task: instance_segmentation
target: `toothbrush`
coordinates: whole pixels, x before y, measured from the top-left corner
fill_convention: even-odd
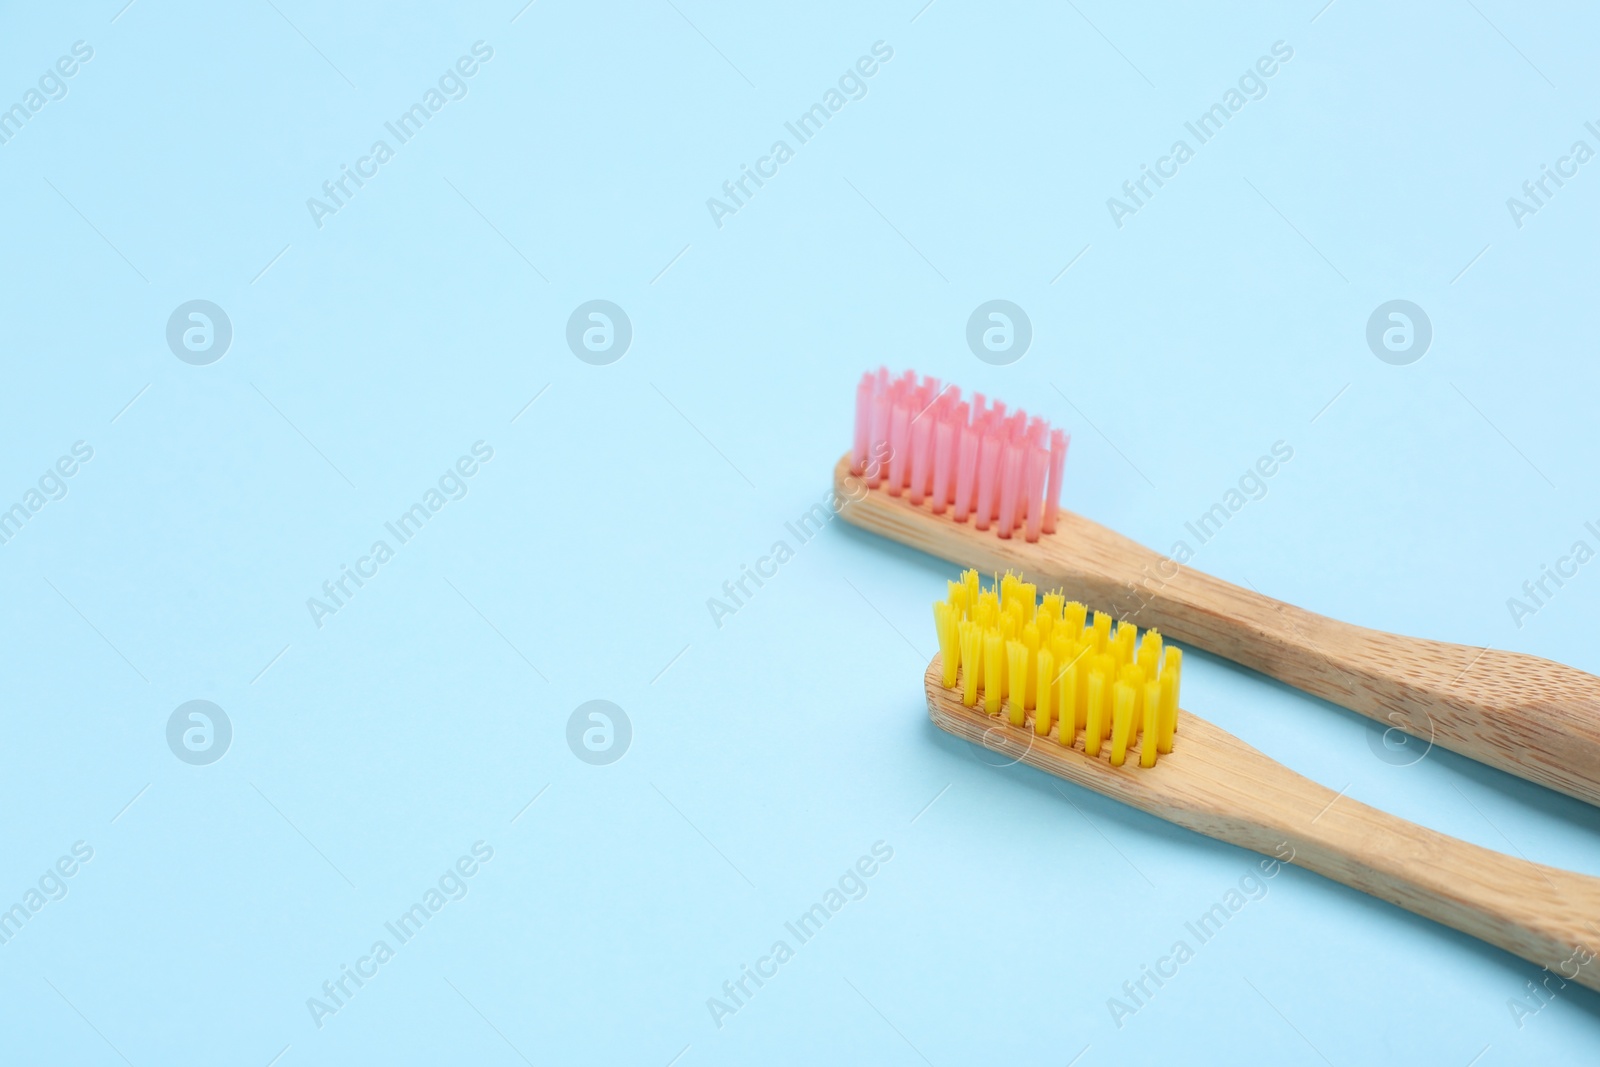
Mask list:
[[[1600,678],[1535,656],[1390,634],[1337,621],[1211,577],[1059,506],[1068,438],[1045,421],[976,394],[969,403],[958,390],[908,372],[895,380],[884,370],[864,376],[858,388],[854,446],[834,470],[842,515],[851,523],[942,558],[992,571],[1012,570],[1116,616],[1158,628],[1170,637],[1222,656],[1426,741],[1588,802],[1600,805]]]
[[[1312,782],[1218,727],[1176,707],[1182,655],[1148,630],[1134,651],[1135,632],[1125,622],[1105,641],[1109,619],[1079,631],[1082,606],[1049,599],[1023,623],[1022,603],[1032,607],[1034,589],[1012,578],[1001,599],[988,589],[972,597],[978,577],[971,571],[935,609],[940,648],[924,675],[930,718],[941,729],[1188,829],[1302,867],[1511,952],[1566,979],[1600,991],[1600,879],[1512,858],[1405,821]],[[1030,651],[1037,657],[1032,669],[1012,670],[1027,663]],[[998,642],[1005,657],[985,657]],[[1051,657],[1050,647],[1067,650],[1065,659]]]

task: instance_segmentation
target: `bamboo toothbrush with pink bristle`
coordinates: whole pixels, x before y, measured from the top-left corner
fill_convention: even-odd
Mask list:
[[[1397,635],[1334,620],[1206,575],[1059,506],[1069,438],[1042,419],[974,394],[969,402],[955,389],[909,372],[895,379],[882,370],[864,376],[858,388],[853,447],[834,469],[844,517],[851,523],[952,562],[986,571],[1015,571],[1042,588],[1059,588],[1075,600],[1244,665],[1399,730],[1593,804],[1600,804],[1600,677],[1529,655]]]
[[[1505,949],[1566,979],[1600,991],[1600,879],[1512,858],[1409,823],[1312,782],[1179,705],[1182,654],[1151,629],[1140,636],[1133,625],[1098,612],[1088,621],[1085,605],[1050,593],[1036,603],[1034,586],[1008,574],[997,589],[981,590],[977,572],[968,570],[933,609],[940,649],[924,675],[931,720],[943,730],[1187,828],[1304,868]]]

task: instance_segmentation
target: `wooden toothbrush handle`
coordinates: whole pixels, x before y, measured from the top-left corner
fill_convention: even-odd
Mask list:
[[[1072,746],[1062,746],[1057,738],[1036,736],[1029,723],[1021,727],[962,704],[959,691],[941,686],[942,664],[936,655],[923,680],[933,723],[950,733],[1194,831],[1315,872],[1507,950],[1568,980],[1600,989],[1600,879],[1516,859],[1421,827],[1335,792],[1296,773],[1207,720],[1180,710],[1173,750],[1151,767],[1111,766],[1106,756],[1086,756],[1081,733]],[[1262,873],[1277,873],[1268,863]]]
[[[958,564],[985,572],[1016,570],[1043,590],[1059,587],[1074,599],[1257,670],[1420,739],[1419,754],[1433,743],[1593,804],[1600,804],[1600,678],[1560,664],[1518,653],[1405,637],[1342,623],[1217,579],[1172,560],[1080,515],[1061,511],[1056,531],[1033,543],[976,529],[880,489],[870,490],[849,472],[848,455],[836,466],[835,483],[847,521]]]
[[[1594,804],[1600,804],[1600,678],[1558,663],[1523,654],[1391,634],[1331,619],[1182,566],[1079,516],[1072,516],[1065,543],[1099,544],[1103,572],[1096,577],[1079,572],[1076,584],[1120,615],[1251,668],[1411,735],[1422,742],[1397,758],[1414,762],[1434,744]]]
[[[1251,844],[1257,851],[1317,872],[1329,878],[1494,945],[1549,970],[1561,979],[1600,989],[1600,879],[1507,856],[1422,827],[1328,790],[1273,764],[1298,780],[1299,815],[1312,803],[1319,804],[1319,815],[1290,821],[1269,816],[1267,837],[1279,837],[1270,849]],[[1249,833],[1259,835],[1263,827],[1252,825]]]

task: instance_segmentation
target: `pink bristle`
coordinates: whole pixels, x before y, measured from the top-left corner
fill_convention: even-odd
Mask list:
[[[952,423],[956,416],[958,409],[962,407],[961,400],[961,389],[953,385],[947,385],[941,390],[936,401],[933,414],[937,417],[938,423]]]
[[[1070,438],[1060,430],[1053,430],[1050,439],[1050,455],[1048,481],[1042,527],[1043,532],[1054,534],[1059,510],[1065,459]]]
[[[1044,504],[1043,500],[1048,464],[1048,452],[1036,445],[1030,445],[1028,449],[1027,467],[1025,537],[1028,542],[1036,542],[1040,537]]]
[[[956,498],[956,467],[962,433],[968,419],[969,405],[960,399],[960,388],[952,388],[946,416],[944,422],[951,427],[950,450],[950,464],[945,486],[944,503],[946,508],[953,506]]]
[[[935,424],[934,461],[932,492],[932,509],[935,514],[942,514],[948,506],[954,455],[956,430],[953,417],[948,412]]]
[[[1020,446],[1026,440],[1028,421],[1028,417],[1025,411],[1018,409],[1011,417],[1008,424],[1009,428],[1008,437],[1013,444]]]
[[[932,433],[934,418],[929,404],[923,408],[919,417],[914,418],[910,427],[912,460],[911,469],[910,500],[913,505],[921,505],[924,501],[931,474],[933,463]]]
[[[1017,446],[1016,435],[1016,412],[1005,418],[998,426],[995,432],[1000,446],[1000,458],[997,469],[997,488],[990,520],[999,526],[1003,519],[1010,519],[1010,525],[1015,525],[1014,510],[1008,515],[1003,506],[1006,498],[1004,488],[1008,469],[1010,452]]]
[[[926,382],[926,401],[922,409],[923,415],[921,421],[928,424],[927,436],[928,442],[927,454],[928,460],[923,474],[920,478],[920,489],[924,499],[932,498],[935,467],[936,426],[949,409],[951,387],[942,385],[937,378],[929,378]]]
[[[993,517],[994,500],[998,497],[998,476],[996,472],[991,487],[989,471],[991,462],[997,463],[998,451],[998,442],[993,433],[994,420],[992,405],[980,418],[974,419],[974,427],[978,458],[975,470],[975,481],[971,508],[975,521],[981,520],[983,524],[980,528],[987,529]]]
[[[849,469],[875,489],[886,484],[893,496],[909,495],[910,502],[963,523],[972,517],[977,530],[995,526],[997,536],[1008,539],[1018,530],[1030,543],[1058,529],[1069,434],[1052,428],[1047,420],[976,392],[963,401],[961,389],[909,370],[895,376],[883,366],[859,379]]]
[[[1037,540],[1038,524],[1042,522],[1042,507],[1047,466],[1041,465],[1037,472],[1037,485],[1034,481],[1035,473],[1033,465],[1036,453],[1043,453],[1049,424],[1040,417],[1035,416],[1028,420],[1025,429],[1019,434],[1018,447],[1022,455],[1021,466],[1022,477],[1020,498],[1015,523],[1020,528],[1025,528],[1032,524],[1034,528],[1033,539]]]
[[[898,497],[907,483],[911,457],[909,443],[910,406],[903,388],[892,400],[890,422],[888,477],[888,486],[890,494]]]
[[[913,420],[920,412],[924,404],[925,385],[919,381],[911,384],[904,392],[904,398],[908,406]]]
[[[889,444],[889,430],[891,411],[886,372],[881,370],[871,400],[870,453],[869,468],[867,472],[869,488],[879,488],[886,474],[886,463]]]
[[[1016,412],[1000,417],[996,417],[991,428],[991,435],[996,438],[999,448],[999,456],[995,494],[990,512],[990,521],[998,526],[1002,520],[1002,503],[1005,497],[1004,489],[1009,453],[1015,442]]]
[[[1022,480],[1023,447],[1009,443],[1004,449],[997,533],[1003,539],[1009,539],[1015,524]]]
[[[979,449],[981,433],[975,426],[965,424],[960,427],[959,453],[953,519],[957,522],[965,522],[973,508],[976,490]]]
[[[873,374],[864,374],[858,386],[856,397],[855,420],[850,472],[859,476],[864,472],[868,454],[869,444],[872,400],[875,381]]]
[[[1002,444],[997,435],[987,429],[980,433],[980,448],[975,509],[975,529],[987,530],[993,517],[999,487]]]

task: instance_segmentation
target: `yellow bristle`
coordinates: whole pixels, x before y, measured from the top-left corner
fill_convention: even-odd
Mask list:
[[[1049,648],[1056,664],[1058,673],[1076,655],[1076,645],[1058,626],[1052,632],[1049,644]]]
[[[1041,643],[1039,630],[1035,622],[1029,622],[1022,628],[1021,639],[1028,651],[1025,696],[1025,706],[1031,710],[1037,703],[1037,689],[1036,666]]]
[[[947,688],[955,687],[960,659],[960,652],[957,628],[958,617],[951,605],[945,602],[936,602],[933,606],[937,635],[942,661],[942,671],[941,684]]]
[[[1038,629],[1041,641],[1041,647],[1049,647],[1051,639],[1054,634],[1057,620],[1042,608],[1034,617],[1034,624]]]
[[[984,707],[987,714],[995,716],[999,713],[1005,690],[1004,683],[1005,658],[1004,653],[1004,639],[996,629],[987,629],[984,634],[984,664],[983,671]]]
[[[1124,763],[1134,723],[1134,709],[1136,694],[1134,687],[1125,681],[1118,681],[1114,687],[1114,696],[1112,742],[1110,761],[1113,766],[1120,766]]]
[[[1117,624],[1116,630],[1112,642],[1113,647],[1119,666],[1133,662],[1134,658],[1137,633],[1136,627],[1124,619]]]
[[[948,600],[952,607],[957,613],[957,619],[969,618],[971,613],[971,603],[966,585],[959,582],[950,582]]]
[[[1068,640],[1058,627],[1053,631],[1049,648],[1054,670],[1051,682],[1053,693],[1051,699],[1054,711],[1058,718],[1065,710],[1069,715],[1074,707],[1070,701],[1064,701],[1061,685],[1063,672],[1068,664],[1072,662],[1076,652],[1074,644]]]
[[[1087,704],[1085,734],[1085,751],[1092,756],[1098,755],[1102,743],[1107,712],[1107,678],[1104,671],[1096,667],[1090,671],[1087,687]]]
[[[1002,606],[1010,615],[1016,619],[1019,628],[1031,621],[1032,614],[1027,608],[1020,596],[1015,596],[1008,602],[1002,600]]]
[[[1053,733],[1059,746],[1073,748],[1081,731],[1086,753],[1097,757],[1105,746],[1112,765],[1122,767],[1136,746],[1139,767],[1149,768],[1173,748],[1180,691],[1182,653],[1153,629],[1143,634],[1128,620],[1116,621],[1108,612],[1093,612],[1056,590],[1038,597],[1036,586],[1010,571],[985,588],[977,571],[969,568],[947,584],[947,598],[932,605],[942,664],[941,681],[946,688],[959,690],[963,705],[1003,717],[1015,728],[1031,728],[1041,739]]]
[[[1048,736],[1051,727],[1053,710],[1052,694],[1053,690],[1053,657],[1048,650],[1041,649],[1037,653],[1036,686],[1036,705],[1034,711],[1034,726],[1036,734],[1040,736]]]
[[[1156,762],[1160,732],[1160,700],[1161,688],[1159,682],[1153,680],[1144,683],[1144,699],[1142,733],[1140,744],[1140,766],[1146,768],[1154,766]]]
[[[1133,715],[1132,724],[1133,736],[1136,736],[1143,720],[1143,699],[1145,680],[1143,673],[1136,664],[1127,663],[1120,666],[1118,672],[1118,682],[1127,684],[1133,692]]]
[[[1070,713],[1075,709],[1075,700],[1069,700],[1063,704],[1065,690],[1061,687],[1062,676],[1069,666],[1075,665],[1080,654],[1080,649],[1076,642],[1063,639],[1063,635],[1058,630],[1052,643],[1052,654],[1055,664],[1058,694],[1054,699],[1058,717],[1064,710]],[[1075,697],[1077,693],[1073,692],[1065,696]]]
[[[1028,647],[1020,641],[1011,641],[1006,644],[1007,660],[1007,696],[1009,719],[1013,726],[1023,726],[1025,717],[1026,693],[1028,686]]]
[[[1100,722],[1100,738],[1102,742],[1109,740],[1112,723],[1112,688],[1117,679],[1117,667],[1113,656],[1108,653],[1102,653],[1094,658],[1095,667],[1104,675],[1105,704]]]
[[[1057,716],[1059,720],[1058,739],[1061,745],[1069,746],[1073,744],[1078,728],[1081,724],[1077,721],[1078,695],[1078,665],[1074,662],[1069,662],[1065,669],[1061,671],[1058,689]]]
[[[1062,613],[1064,602],[1064,596],[1059,592],[1050,592],[1041,597],[1040,613],[1048,617],[1052,626],[1062,621]]]
[[[997,595],[992,588],[981,592],[978,598],[974,619],[986,628],[995,625],[1000,613]]]
[[[975,705],[981,677],[981,652],[983,631],[974,623],[969,620],[963,620],[959,625],[958,632],[962,663],[962,701],[965,706],[971,707]]]
[[[1070,660],[1076,673],[1073,701],[1075,731],[1084,729],[1086,725],[1087,703],[1087,680],[1090,672],[1089,649],[1087,645],[1080,644]]]
[[[1163,666],[1160,677],[1162,686],[1161,751],[1171,752],[1176,728],[1180,694],[1182,651],[1170,646],[1165,650]]]
[[[1053,629],[1050,640],[1044,648],[1050,652],[1055,668],[1053,680],[1059,679],[1060,672],[1071,659],[1070,653],[1071,649],[1070,642],[1063,641],[1063,636],[1058,629]]]
[[[1155,683],[1159,689],[1158,743],[1159,751],[1166,753],[1171,752],[1176,719],[1175,676],[1170,672],[1164,672]]]
[[[1112,621],[1111,615],[1096,611],[1093,617],[1093,636],[1097,653],[1105,652],[1110,641]]]
[[[1147,679],[1155,679],[1158,675],[1161,662],[1163,639],[1158,630],[1152,628],[1145,631],[1138,650],[1137,660]]]

